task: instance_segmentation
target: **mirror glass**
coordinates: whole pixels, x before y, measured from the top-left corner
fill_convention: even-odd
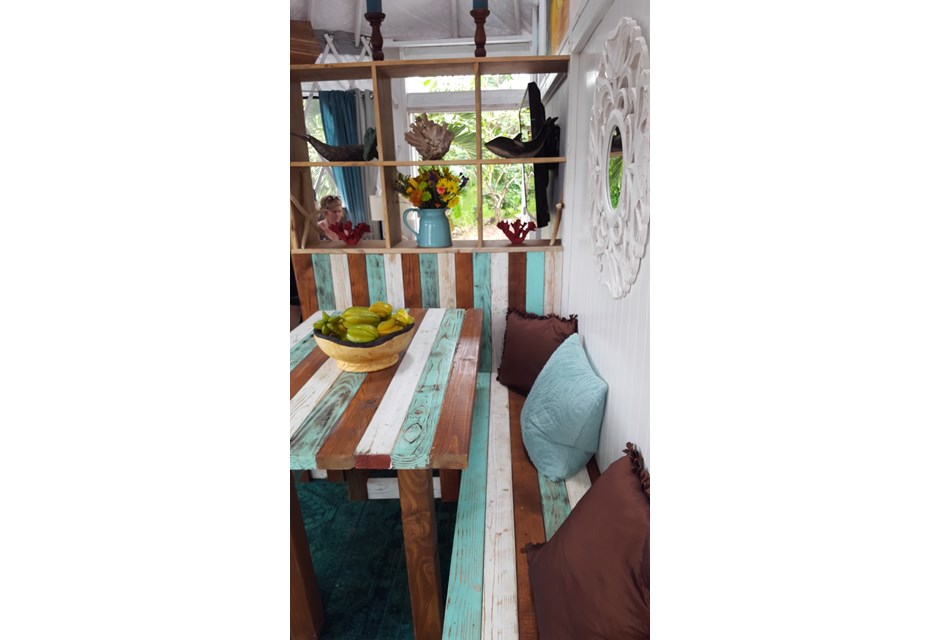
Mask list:
[[[619,127],[614,127],[611,132],[609,144],[608,173],[608,193],[611,209],[616,210],[620,199],[621,191],[623,167],[623,157],[621,133]]]

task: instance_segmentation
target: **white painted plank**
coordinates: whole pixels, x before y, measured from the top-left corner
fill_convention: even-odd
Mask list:
[[[349,279],[348,259],[346,254],[330,254],[330,259],[332,275],[335,306],[339,310],[344,310],[352,305],[351,285]]]
[[[508,253],[491,253],[491,320],[492,352],[493,358],[492,370],[497,372],[500,365],[503,347],[506,322],[506,313],[508,306]]]
[[[290,435],[292,436],[314,408],[317,403],[339,376],[341,372],[334,359],[328,358],[319,368],[308,381],[295,395],[290,401]]]
[[[401,254],[393,253],[383,255],[385,266],[385,277],[387,293],[387,297],[386,301],[393,306],[395,310],[405,307],[404,298],[401,258]]]
[[[312,315],[296,327],[290,332],[290,346],[292,347],[303,338],[313,331],[313,323],[322,315],[318,312]]]
[[[484,548],[483,601],[482,636],[484,640],[499,638],[518,638],[516,557],[514,527],[509,422],[508,391],[504,385],[497,383],[495,370],[491,375],[490,415],[486,499],[486,540]]]
[[[398,482],[398,478],[368,478],[367,483],[368,499],[399,499],[400,495]],[[440,482],[440,478],[436,476],[432,478],[433,493],[435,498],[441,498]]]
[[[584,495],[591,486],[590,477],[586,467],[582,467],[577,473],[565,480],[566,487],[568,492],[568,498],[570,506],[573,509],[577,503]]]
[[[455,253],[441,253],[437,255],[438,261],[438,276],[439,306],[445,308],[456,308],[456,288],[455,265]]]
[[[356,455],[391,455],[400,430],[408,411],[409,406],[429,355],[445,313],[445,309],[429,309],[409,347],[402,357],[399,367],[362,438],[356,448]]]
[[[562,311],[563,273],[563,266],[564,256],[563,252],[553,252],[553,284],[554,290],[552,296],[554,303],[554,313],[561,315]]]

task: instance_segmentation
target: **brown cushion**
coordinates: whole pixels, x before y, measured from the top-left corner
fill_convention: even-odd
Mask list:
[[[502,358],[496,379],[507,387],[527,396],[539,374],[554,351],[571,335],[578,331],[577,315],[572,315],[568,318],[563,318],[554,314],[544,315],[531,314],[510,307],[507,312]]]
[[[630,455],[616,460],[596,481],[547,544],[526,546],[530,580],[540,640],[565,639],[628,639],[649,638],[650,571],[649,546],[649,501]],[[643,474],[648,489],[648,474]]]

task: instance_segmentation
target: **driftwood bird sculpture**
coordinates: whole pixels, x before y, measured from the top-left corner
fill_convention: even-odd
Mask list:
[[[554,124],[558,117],[552,117],[547,119],[537,135],[530,142],[522,142],[521,133],[512,138],[501,136],[485,143],[485,147],[497,156],[505,158],[514,158],[533,157],[539,154],[549,139],[552,128],[558,126]]]
[[[325,160],[333,162],[368,161],[378,157],[375,129],[370,127],[366,130],[363,140],[363,144],[339,145],[329,145],[308,134],[299,134],[291,132],[293,136],[306,140]]]

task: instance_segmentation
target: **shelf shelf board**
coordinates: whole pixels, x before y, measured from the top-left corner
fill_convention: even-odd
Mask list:
[[[372,62],[366,62],[290,65],[290,79],[292,83],[298,82],[321,81],[356,80],[372,79]]]
[[[488,158],[468,160],[420,160],[416,161],[404,160],[392,160],[361,162],[352,162],[294,161],[290,162],[290,167],[343,166],[373,167],[380,166],[388,167],[423,166],[469,166],[507,164],[535,164],[562,163],[566,162],[566,157],[546,157],[542,158],[516,158],[512,159],[498,158]]]
[[[474,75],[474,64],[479,64],[481,75],[525,73],[536,74],[567,73],[569,56],[505,56],[490,58],[469,57],[444,59],[390,60],[346,63],[291,65],[290,70],[291,82],[354,80],[371,79],[373,66],[379,78],[396,78],[465,75]]]
[[[549,239],[542,240],[527,240],[521,245],[513,245],[507,240],[485,240],[482,245],[476,240],[456,240],[451,247],[439,248],[420,248],[415,241],[402,241],[390,249],[386,248],[383,241],[377,240],[364,240],[360,244],[350,247],[338,242],[323,242],[314,247],[310,247],[303,249],[292,249],[291,254],[323,254],[362,253],[471,253],[475,252],[488,253],[507,253],[541,251],[546,252],[562,252],[562,243],[558,239],[554,245],[549,245]]]

